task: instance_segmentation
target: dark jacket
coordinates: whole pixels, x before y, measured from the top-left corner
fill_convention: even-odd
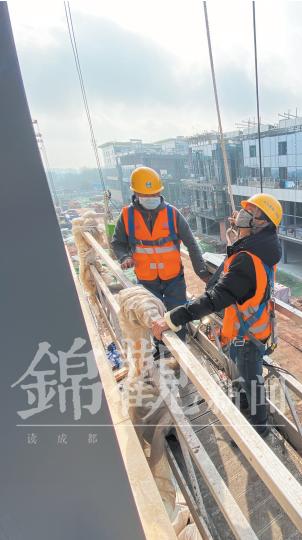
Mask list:
[[[179,238],[187,248],[194,270],[198,277],[202,277],[208,274],[202,255],[202,252],[187,222],[178,209],[175,208],[178,234]],[[121,262],[132,254],[123,219],[121,214],[118,219],[112,241],[112,248],[118,260]],[[132,205],[141,213],[148,228],[152,232],[157,216],[159,211],[165,207],[165,202],[163,197],[161,197],[161,204],[154,210],[148,210],[141,206],[138,200],[134,195],[132,201]]]
[[[241,304],[250,298],[253,297],[256,291],[256,275],[253,260],[244,250],[248,251],[259,257],[264,263],[271,267],[278,263],[281,257],[281,248],[275,227],[269,224],[265,229],[258,233],[239,240],[227,248],[227,256],[229,257],[234,254],[239,253],[231,264],[227,273],[223,274],[223,267],[220,268],[216,275],[209,283],[206,291],[201,297],[189,304],[174,309],[170,313],[172,323],[178,326],[195,319],[199,319],[214,312],[218,312],[227,307],[235,303]]]

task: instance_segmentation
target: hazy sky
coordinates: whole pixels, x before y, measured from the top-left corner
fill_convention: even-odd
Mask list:
[[[100,0],[70,3],[86,88],[98,144],[111,140],[139,138],[149,141],[177,135],[188,135],[200,130],[217,128],[217,123],[210,74],[202,2],[198,0]],[[8,2],[20,62],[32,116],[38,119],[52,167],[70,167],[95,166],[95,162],[68,35],[63,2],[45,1]],[[302,1],[256,0],[261,112],[263,121],[277,122],[279,112],[297,109],[302,114],[302,75],[300,56],[302,48]],[[256,116],[251,2],[246,0],[209,0],[208,8],[217,78],[224,128],[233,130],[236,122]]]

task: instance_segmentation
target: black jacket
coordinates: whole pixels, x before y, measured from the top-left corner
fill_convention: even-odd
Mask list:
[[[235,303],[241,304],[250,298],[254,296],[256,289],[256,275],[253,260],[244,250],[248,251],[259,257],[264,263],[271,267],[278,263],[281,257],[281,248],[275,227],[270,225],[257,234],[239,240],[227,248],[227,256],[229,257],[235,253],[239,253],[230,266],[227,274],[223,275],[223,264],[210,281],[206,291],[203,295],[191,303],[174,309],[170,313],[172,323],[177,326],[182,325],[192,320],[199,319],[214,312],[218,312],[227,307]]]

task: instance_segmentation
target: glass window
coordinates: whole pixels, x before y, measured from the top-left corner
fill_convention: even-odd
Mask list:
[[[250,145],[249,148],[249,153],[250,157],[256,157],[256,145]]]
[[[287,167],[279,167],[279,176],[280,180],[284,180],[287,179]]]
[[[264,167],[264,177],[269,178],[267,177],[271,177],[271,168],[269,167]]]
[[[283,142],[278,142],[278,154],[281,155],[287,155],[287,141],[281,141]]]

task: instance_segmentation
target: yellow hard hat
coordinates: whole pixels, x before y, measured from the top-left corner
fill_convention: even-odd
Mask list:
[[[164,189],[160,178],[158,174],[154,169],[147,167],[138,167],[132,172],[131,177],[131,183],[130,187],[132,191],[139,193],[152,195],[161,191]]]
[[[280,224],[282,219],[283,211],[282,207],[280,203],[274,196],[268,194],[261,193],[254,195],[247,200],[241,201],[241,206],[246,209],[247,204],[252,204],[259,208],[274,224],[277,228]]]

